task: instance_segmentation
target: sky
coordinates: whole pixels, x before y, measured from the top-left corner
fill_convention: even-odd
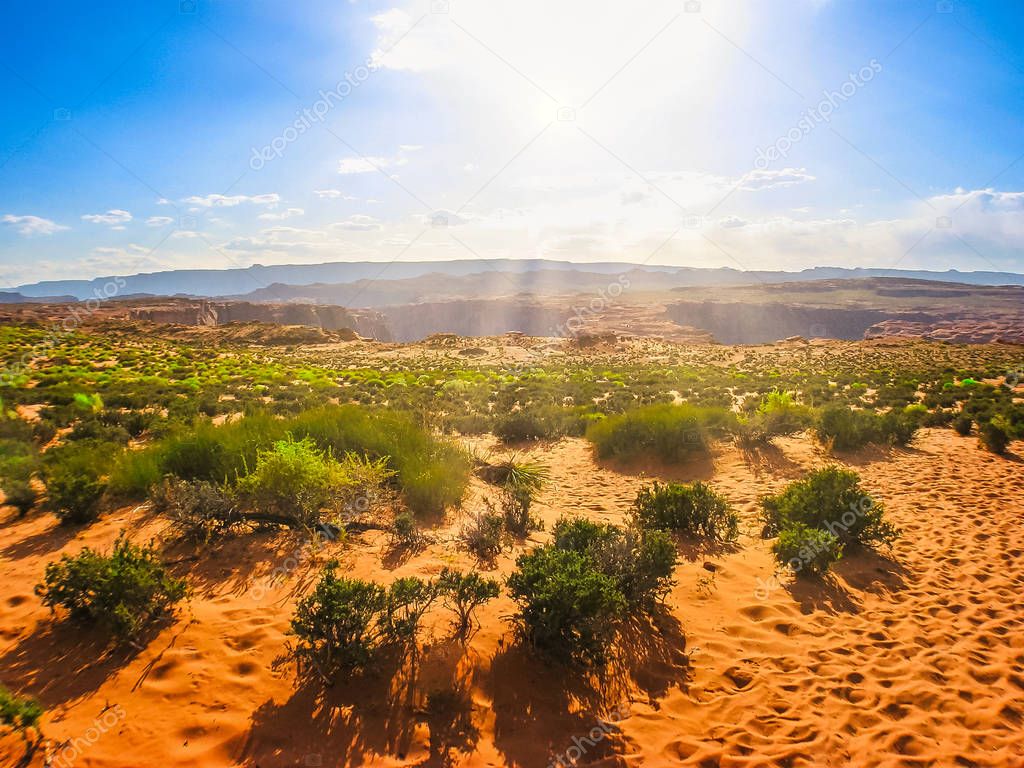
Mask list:
[[[69,2],[43,2],[12,5],[0,32],[0,289],[45,279],[83,278],[176,269],[360,260],[383,262],[506,257],[788,270],[827,266],[1024,271],[1024,5],[1017,0],[787,0],[645,0],[640,4],[590,0],[378,0]]]

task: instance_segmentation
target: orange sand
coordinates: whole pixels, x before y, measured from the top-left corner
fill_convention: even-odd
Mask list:
[[[340,555],[351,574],[386,581],[402,575],[430,576],[447,564],[472,565],[452,544],[463,513],[452,514],[427,549],[400,563],[387,556],[385,535],[373,532],[302,554],[296,567],[264,589],[266,580],[301,542],[289,533],[227,539],[191,560],[188,548],[169,543],[167,559],[190,578],[195,595],[171,625],[157,629],[140,650],[103,655],[96,638],[51,619],[31,590],[49,561],[87,545],[106,547],[126,525],[138,540],[160,535],[162,524],[143,508],[120,510],[81,532],[62,529],[45,513],[0,527],[0,682],[39,697],[48,709],[42,730],[56,746],[77,738],[77,756],[56,766],[192,766],[481,765],[548,766],[558,755],[592,765],[802,766],[1024,766],[1024,465],[1018,457],[996,458],[949,430],[922,430],[911,449],[844,457],[905,532],[890,556],[848,555],[827,584],[784,583],[765,591],[774,567],[768,544],[757,535],[757,498],[829,459],[806,437],[790,439],[755,457],[724,445],[711,460],[657,473],[665,478],[709,480],[733,502],[745,522],[737,547],[709,552],[685,546],[668,603],[674,621],[631,631],[615,663],[601,675],[573,675],[546,666],[514,645],[504,617],[513,607],[505,596],[479,611],[482,628],[465,648],[449,638],[445,613],[431,614],[417,661],[383,659],[378,670],[323,691],[296,687],[291,669],[277,666],[295,597],[308,589],[325,558]],[[548,527],[563,512],[620,522],[642,479],[633,467],[597,466],[582,440],[566,440],[529,451],[552,465],[553,483],[544,494],[542,511]],[[15,765],[23,750],[17,736],[0,740],[0,766]],[[451,691],[448,707],[430,709],[426,697],[435,691]],[[495,574],[506,575],[520,547],[500,557]],[[31,765],[44,765],[42,749]],[[487,490],[475,483],[474,499]]]

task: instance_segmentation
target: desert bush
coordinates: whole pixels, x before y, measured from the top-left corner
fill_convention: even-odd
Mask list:
[[[634,612],[650,611],[667,593],[671,586],[671,578],[677,559],[676,548],[668,534],[662,531],[633,528],[615,529],[612,535],[601,539],[589,552],[599,570],[613,578],[629,609]]]
[[[495,510],[491,501],[485,501],[484,508],[469,514],[467,521],[460,533],[460,541],[466,549],[478,557],[481,561],[488,562],[498,556],[504,547],[506,534],[505,529],[505,520],[503,514]]]
[[[496,437],[505,442],[517,442],[542,439],[554,439],[570,435],[581,435],[585,422],[577,409],[548,404],[546,405],[531,405],[510,412],[496,420],[493,430]]]
[[[602,458],[631,458],[647,454],[669,462],[681,461],[691,454],[706,452],[709,436],[719,433],[734,423],[736,417],[722,408],[659,404],[637,408],[593,423],[587,429],[586,438],[596,445],[598,456]]]
[[[44,453],[42,473],[47,493],[47,505],[64,523],[77,524],[92,522],[99,514],[100,502],[107,488],[107,473],[113,461],[115,446],[89,440],[84,440],[55,447]]]
[[[774,390],[764,397],[757,410],[757,417],[762,430],[770,438],[776,436],[793,434],[809,427],[813,421],[813,413],[811,409],[796,402],[790,393]]]
[[[539,518],[531,515],[531,511],[534,495],[530,489],[525,487],[506,487],[500,495],[500,502],[504,523],[505,530],[515,536],[522,538],[528,536],[531,531],[542,529],[542,523]]]
[[[112,474],[111,487],[127,495],[141,495],[168,474],[191,480],[206,480],[218,483],[232,482],[255,466],[258,454],[292,434],[297,442],[309,437],[319,449],[340,457],[349,454],[364,456],[371,462],[384,461],[393,472],[407,506],[417,513],[436,513],[461,501],[468,483],[471,467],[468,454],[456,444],[435,438],[406,414],[387,412],[369,412],[356,406],[317,408],[288,418],[275,418],[265,413],[253,413],[230,423],[217,426],[202,422],[189,429],[179,429],[145,450],[123,452]]]
[[[132,544],[123,534],[116,542],[110,555],[104,555],[87,547],[75,556],[64,555],[60,560],[47,565],[43,582],[36,586],[36,592],[51,610],[61,607],[67,611],[72,620],[104,626],[121,639],[136,633],[151,621],[167,614],[188,593],[185,581],[171,577],[159,559],[157,551],[151,546],[142,547]]]
[[[727,500],[705,483],[698,482],[688,485],[675,483],[661,484],[656,481],[653,485],[642,488],[633,503],[632,514],[638,526],[645,529],[666,530],[694,537],[701,537],[719,541],[732,541],[738,534],[738,516],[730,510]]]
[[[515,456],[495,464],[491,464],[481,460],[477,474],[485,481],[503,488],[524,489],[536,493],[550,480],[550,467],[539,462],[521,461]]]
[[[519,609],[516,620],[521,633],[534,646],[542,651],[558,658],[592,662],[601,660],[613,637],[617,619],[626,606],[626,600],[613,578],[599,571],[590,556],[576,551],[547,546],[521,556],[517,560],[518,570],[508,577],[508,588]]]
[[[953,428],[960,436],[967,436],[971,433],[973,425],[973,421],[970,416],[960,415],[953,422]]]
[[[839,560],[842,556],[844,546],[837,536],[826,530],[809,527],[797,521],[788,525],[780,531],[779,536],[772,549],[779,562],[787,566],[798,576],[819,576],[825,573],[833,563]]]
[[[226,488],[204,480],[188,481],[169,477],[159,486],[155,487],[152,496],[155,509],[169,519],[172,527],[179,536],[195,541],[208,542],[215,537],[223,534],[245,521],[236,501]]]
[[[420,530],[414,514],[406,509],[395,515],[390,531],[391,535],[391,546],[402,549],[416,550],[422,547],[425,537]]]
[[[394,471],[406,505],[416,513],[435,514],[460,502],[468,485],[471,463],[468,453],[456,444],[433,436],[406,414],[394,413],[368,413],[354,405],[316,410],[301,414],[291,422],[295,436],[310,436],[322,447],[332,449],[337,456],[351,451],[376,459],[387,458],[389,468]]]
[[[289,650],[301,673],[308,664],[326,683],[340,671],[359,668],[368,663],[373,652],[382,641],[384,628],[382,618],[387,607],[388,597],[386,588],[371,582],[337,576],[339,564],[335,559],[326,565],[319,581],[311,593],[298,602],[291,624],[291,634],[297,639]]]
[[[992,420],[979,425],[978,436],[979,443],[987,450],[998,455],[1004,454],[1009,445],[1011,438],[1004,421],[997,417]]]
[[[858,473],[833,466],[829,466],[811,473],[804,479],[792,482],[779,494],[761,499],[766,534],[771,535],[782,531],[796,524],[829,532],[845,544],[854,543],[865,545],[890,544],[898,537],[900,531],[884,519],[884,508],[861,488]]]
[[[666,593],[671,584],[671,577],[677,557],[675,547],[667,533],[657,530],[646,530],[638,527],[620,528],[616,525],[595,523],[584,518],[561,518],[553,529],[553,547],[574,551],[589,556],[598,570],[612,578],[631,609],[648,610]]]
[[[461,573],[446,567],[440,573],[437,581],[439,593],[445,606],[456,615],[455,625],[458,633],[463,634],[470,628],[476,608],[488,601],[497,597],[499,593],[499,583],[495,580],[486,578],[475,572]]]

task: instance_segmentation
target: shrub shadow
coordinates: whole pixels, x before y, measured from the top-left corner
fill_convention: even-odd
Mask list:
[[[473,752],[481,734],[474,722],[473,705],[470,694],[477,665],[461,645],[450,639],[420,653],[395,648],[380,652],[369,670],[339,678],[335,684],[326,688],[319,679],[299,678],[294,693],[281,705],[269,699],[252,716],[250,728],[235,760],[239,763],[257,765],[265,764],[358,766],[376,756],[389,755],[406,762],[419,726],[425,724],[429,730],[428,752],[416,765],[445,767],[458,763],[461,755]]]
[[[67,621],[51,620],[38,622],[32,632],[0,657],[4,684],[15,690],[24,690],[39,698],[48,707],[75,701],[91,694],[139,655],[175,617],[152,623],[129,643],[112,645],[110,635],[99,628],[86,627]]]
[[[300,590],[318,572],[323,553],[333,551],[329,542],[321,541],[314,550],[305,535],[292,531],[263,530],[250,533],[229,534],[204,545],[181,539],[170,540],[163,550],[164,559],[176,576],[187,576],[190,585],[196,594],[204,598],[226,594],[240,596],[250,591],[269,592],[284,580],[295,581],[290,595]]]
[[[755,475],[759,477],[765,475],[772,477],[781,477],[789,479],[796,479],[803,476],[805,471],[802,466],[787,456],[783,450],[776,444],[771,442],[764,444],[740,449],[744,462]]]
[[[644,477],[667,482],[690,483],[696,481],[710,481],[715,473],[714,456],[710,453],[696,453],[677,463],[666,462],[653,455],[648,455],[626,460],[615,458],[604,459],[598,458],[595,450],[593,454],[595,464],[602,469],[623,475]]]
[[[79,527],[62,525],[54,517],[54,524],[50,527],[11,542],[0,550],[0,558],[15,560],[27,557],[46,555],[63,549],[80,531]],[[24,518],[12,522],[15,524],[29,520],[31,518]]]
[[[607,666],[593,669],[549,663],[520,642],[499,650],[482,682],[492,700],[495,745],[509,766],[548,765],[575,745],[574,737],[585,740],[598,728],[603,732],[579,762],[626,766],[624,755],[631,750],[614,722],[628,715],[628,703],[638,690],[653,707],[674,687],[686,691],[692,676],[685,640],[679,621],[662,608],[653,617],[632,619],[623,629]]]
[[[822,579],[804,578],[795,578],[785,587],[800,604],[802,613],[807,614],[818,609],[831,614],[860,612],[861,604],[855,593],[893,594],[907,588],[906,578],[908,571],[900,563],[889,556],[873,549],[851,544],[842,557]]]

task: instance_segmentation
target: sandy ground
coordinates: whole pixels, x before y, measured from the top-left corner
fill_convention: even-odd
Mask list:
[[[783,440],[774,448],[753,457],[722,445],[712,459],[668,470],[595,464],[584,441],[565,440],[528,451],[552,465],[553,479],[540,506],[548,527],[562,513],[621,522],[638,487],[652,476],[711,482],[732,501],[745,522],[737,546],[710,551],[683,544],[666,618],[628,632],[616,659],[602,674],[568,673],[545,665],[516,646],[504,620],[513,607],[505,596],[478,612],[482,626],[466,647],[451,638],[445,613],[431,614],[417,659],[382,659],[376,669],[327,690],[296,686],[292,670],[278,664],[295,598],[309,588],[325,558],[339,555],[349,573],[386,582],[400,575],[434,575],[445,565],[473,566],[451,541],[461,525],[458,513],[433,530],[436,542],[406,560],[388,553],[384,534],[370,533],[312,551],[291,533],[229,539],[198,554],[168,541],[166,557],[189,579],[195,594],[171,624],[156,629],[140,648],[105,654],[98,639],[51,618],[32,591],[47,562],[87,545],[108,546],[124,526],[139,540],[160,536],[162,525],[143,508],[121,510],[82,531],[62,529],[45,513],[0,526],[0,682],[38,696],[48,709],[43,726],[59,766],[229,766],[484,765],[547,766],[558,759],[602,766],[1024,766],[1024,465],[1018,457],[996,458],[950,430],[923,430],[910,449],[844,457],[905,533],[889,555],[848,555],[827,583],[772,583],[773,561],[755,520],[758,498],[829,459],[807,436]],[[18,738],[0,740],[0,765],[15,765],[23,750]],[[547,537],[540,533],[499,559],[493,574],[507,575],[518,552]],[[487,488],[477,483],[469,509]],[[41,749],[32,765],[45,764]]]

